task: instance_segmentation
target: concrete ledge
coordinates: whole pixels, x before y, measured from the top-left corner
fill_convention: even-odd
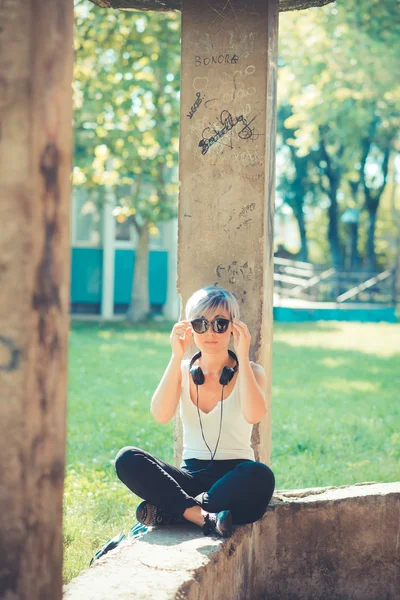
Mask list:
[[[400,483],[377,484],[369,483],[335,488],[317,488],[276,492],[272,502],[263,518],[254,524],[238,527],[232,537],[225,541],[203,536],[197,526],[185,525],[153,530],[137,540],[127,540],[66,586],[64,600],[176,599],[203,600],[311,599],[394,600],[399,597],[400,583]]]

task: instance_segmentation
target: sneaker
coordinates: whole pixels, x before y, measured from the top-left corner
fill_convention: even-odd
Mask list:
[[[230,510],[225,510],[217,513],[207,513],[204,518],[203,533],[205,535],[211,535],[216,534],[222,537],[226,538],[231,536],[232,532],[232,515]]]
[[[168,525],[187,523],[186,519],[177,517],[164,512],[158,507],[146,501],[142,501],[138,506],[136,510],[136,518],[138,522],[143,524],[147,526]]]

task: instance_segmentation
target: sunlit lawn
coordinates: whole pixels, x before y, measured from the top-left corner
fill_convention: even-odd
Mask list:
[[[274,324],[273,390],[273,448],[271,464],[276,477],[277,489],[349,484],[364,481],[391,481],[400,479],[400,325],[326,322],[314,324]],[[137,445],[168,461],[173,461],[173,422],[161,426],[153,421],[149,412],[150,399],[168,362],[170,354],[169,335],[172,324],[152,324],[131,328],[122,323],[104,326],[92,323],[74,323],[70,332],[68,434],[68,446],[64,514],[64,579],[68,581],[86,567],[94,553],[106,540],[121,531],[127,532],[134,521],[134,513],[138,500],[117,481],[112,462],[118,449],[126,445]]]

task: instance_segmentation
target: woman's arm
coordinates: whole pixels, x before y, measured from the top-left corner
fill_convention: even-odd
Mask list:
[[[175,413],[180,398],[182,377],[181,368],[181,363],[183,356],[189,345],[191,340],[190,333],[192,329],[189,321],[183,320],[174,325],[170,335],[170,340],[172,351],[172,356],[161,380],[157,388],[152,397],[150,409],[155,420],[160,423],[166,423],[171,420]]]
[[[166,423],[171,420],[175,413],[179,401],[181,390],[181,357],[172,355],[168,365],[158,386],[152,397],[150,410],[155,420],[160,423]]]
[[[238,319],[234,319],[232,323],[234,340],[234,347],[239,360],[240,378],[240,385],[239,389],[243,416],[249,423],[253,424],[257,423],[263,418],[267,411],[266,402],[267,379],[263,367],[255,363],[251,363],[249,359],[249,350],[251,342],[251,336],[246,324]]]
[[[252,363],[247,359],[240,361],[240,371],[239,390],[243,415],[248,422],[252,424],[258,423],[265,415],[267,411],[265,395],[267,386],[267,380],[264,368],[255,363]]]

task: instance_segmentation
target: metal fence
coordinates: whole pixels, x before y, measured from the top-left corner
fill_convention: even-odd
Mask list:
[[[294,298],[315,302],[335,302],[339,304],[348,302],[393,305],[400,301],[400,298],[396,298],[396,274],[394,269],[388,269],[382,272],[354,271],[341,271],[333,267],[328,267],[315,264],[274,257],[274,285],[275,293],[281,297]]]

